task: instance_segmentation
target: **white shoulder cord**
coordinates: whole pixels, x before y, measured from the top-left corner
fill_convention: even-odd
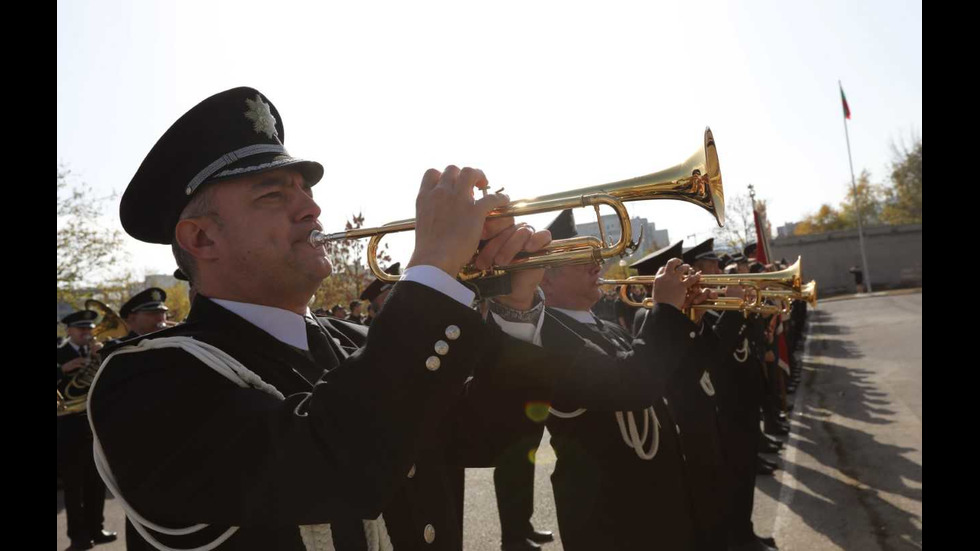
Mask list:
[[[747,338],[744,338],[742,345],[740,348],[733,352],[733,358],[740,363],[744,363],[748,359],[749,351],[749,342]]]
[[[124,499],[109,466],[92,420],[91,397],[98,380],[108,362],[117,355],[163,348],[180,348],[240,387],[261,390],[281,400],[286,399],[279,390],[265,382],[257,375],[225,352],[210,344],[188,337],[175,336],[140,341],[137,345],[122,348],[109,355],[103,362],[90,387],[87,414],[93,437],[93,449],[96,468],[107,487],[118,500],[137,532],[154,547],[162,551],[210,551],[224,542],[239,529],[235,526],[231,527],[210,543],[188,550],[178,550],[164,545],[147,532],[146,527],[167,535],[185,535],[195,533],[207,528],[209,524],[201,524],[177,529],[162,527],[145,519]],[[332,550],[332,537],[329,524],[299,526],[301,537],[308,551]],[[382,531],[385,537],[368,538],[369,550],[385,549],[377,544],[379,539],[389,540],[384,526],[367,526],[379,521],[364,521],[367,537],[370,528]]]
[[[632,411],[626,412],[625,419],[622,411],[614,412],[625,444],[635,452],[640,459],[649,460],[656,456],[659,448],[659,434],[660,424],[653,407],[651,406],[643,410],[643,426],[642,435],[638,433],[635,419]],[[587,347],[604,355],[608,355],[604,350],[563,323],[556,317],[552,315],[552,319],[559,323],[569,331],[583,339]],[[565,412],[549,407],[549,413],[563,419],[569,419],[577,417],[585,413],[588,409],[580,408],[572,412]],[[652,424],[652,438],[649,452],[644,449],[650,426]]]

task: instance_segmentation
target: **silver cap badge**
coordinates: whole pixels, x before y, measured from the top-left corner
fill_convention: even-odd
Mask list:
[[[249,109],[244,113],[246,118],[253,121],[253,128],[256,133],[265,133],[270,139],[274,136],[278,137],[278,133],[276,127],[276,119],[272,114],[269,104],[262,101],[261,97],[258,93],[254,101],[246,98],[246,103]]]

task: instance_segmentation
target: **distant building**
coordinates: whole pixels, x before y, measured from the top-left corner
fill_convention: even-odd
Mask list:
[[[144,281],[143,288],[154,287],[165,289],[172,287],[180,283],[187,284],[178,280],[170,274],[154,274],[152,275],[147,275]]]
[[[777,228],[777,237],[788,237],[792,236],[798,223],[788,223],[784,225]]]
[[[639,259],[643,250],[655,250],[666,246],[670,243],[668,234],[668,230],[656,230],[655,224],[647,222],[647,218],[635,217],[630,220],[632,228],[633,240],[639,239],[640,232],[643,231],[643,238],[639,249],[625,259],[630,260]],[[600,221],[603,225],[607,242],[615,243],[621,236],[621,229],[619,218],[613,214],[601,216]],[[579,234],[600,237],[599,226],[597,222],[591,222],[582,224],[576,224],[576,228]]]

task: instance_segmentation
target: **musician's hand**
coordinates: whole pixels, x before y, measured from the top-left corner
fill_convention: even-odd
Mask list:
[[[746,295],[746,290],[742,286],[738,285],[728,286],[725,292],[725,296],[728,297],[744,298]]]
[[[707,301],[715,299],[719,296],[716,292],[710,289],[704,288],[693,291],[687,296],[682,310],[687,311],[693,307],[693,306],[702,304]],[[704,309],[695,309],[693,322],[699,323],[706,310]]]
[[[91,344],[91,353],[94,354],[98,353],[104,346],[105,345],[101,342],[95,342]]]
[[[775,360],[775,356],[773,352],[774,351],[769,350],[765,352],[765,356],[764,358],[766,362],[774,362]]]
[[[670,304],[683,311],[685,302],[690,288],[698,283],[700,279],[700,272],[691,273],[691,267],[677,258],[671,258],[666,265],[660,268],[654,281],[653,297],[655,302],[665,304]]]
[[[62,365],[62,373],[70,373],[81,368],[85,366],[86,362],[85,358],[80,357],[71,360],[67,362]]]
[[[477,268],[486,269],[493,265],[501,266],[511,264],[515,256],[521,252],[536,252],[551,243],[551,233],[547,230],[538,231],[526,224],[514,224],[512,217],[487,220],[484,228],[483,239],[487,240],[474,262]],[[511,271],[511,294],[494,299],[509,307],[518,310],[527,310],[532,307],[536,290],[544,274],[544,269]]]
[[[448,166],[443,172],[433,169],[428,170],[423,177],[416,203],[416,213],[415,250],[406,267],[426,264],[438,267],[455,278],[461,267],[468,262],[477,248],[487,214],[493,209],[507,204],[509,198],[502,194],[492,194],[478,199],[474,198],[474,187],[485,187],[489,184],[483,172],[477,169]]]

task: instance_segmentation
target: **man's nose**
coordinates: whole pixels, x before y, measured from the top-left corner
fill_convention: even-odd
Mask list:
[[[299,198],[297,202],[297,211],[296,216],[297,220],[306,220],[311,217],[314,220],[318,219],[321,213],[321,209],[312,197],[312,191],[307,189],[303,188],[303,184],[299,184]]]

